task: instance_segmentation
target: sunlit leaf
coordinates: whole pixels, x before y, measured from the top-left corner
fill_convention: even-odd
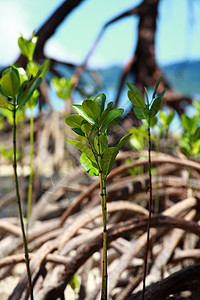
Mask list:
[[[20,81],[18,72],[15,68],[11,67],[10,67],[5,70],[4,71],[2,75],[1,82],[1,87],[2,91],[5,96],[15,98],[16,95],[19,89],[20,85]]]
[[[72,105],[72,108],[81,116],[88,122],[92,125],[96,124],[95,123],[95,120],[89,117],[83,109],[82,105]]]
[[[72,127],[73,128],[80,128],[82,123],[84,119],[82,116],[75,114],[71,115],[70,115],[65,118],[65,122],[67,125]]]
[[[97,103],[92,100],[86,99],[88,100],[84,100],[82,104],[83,109],[89,118],[93,119],[96,123],[97,122],[100,115],[100,109]]]
[[[17,99],[18,108],[20,108],[24,106],[27,101],[31,98],[35,90],[38,88],[42,81],[42,78],[38,76],[41,74],[39,72],[37,76],[33,78],[28,81],[25,81],[22,85],[19,92]]]
[[[30,41],[29,41],[22,36],[18,38],[18,44],[22,54],[27,57],[29,61],[32,61],[35,49],[38,39],[39,38],[34,35],[34,31],[31,39]]]
[[[79,141],[68,139],[66,140],[69,142],[77,148],[82,152],[86,154],[90,160],[96,163],[96,160],[94,155],[91,149],[86,146],[86,145]]]
[[[94,176],[98,176],[99,174],[99,172],[97,164],[95,163],[89,158],[88,157],[85,153],[82,153],[80,159],[81,164],[84,170],[90,175]]]
[[[74,291],[76,291],[76,290],[79,286],[80,285],[79,282],[78,274],[76,273],[75,272],[72,278],[69,283],[69,284]]]

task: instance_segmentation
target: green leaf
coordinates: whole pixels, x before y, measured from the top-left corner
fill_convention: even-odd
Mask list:
[[[90,118],[85,112],[83,109],[82,105],[72,105],[72,108],[81,116],[88,122],[92,125],[96,124],[95,123],[94,119]]]
[[[20,81],[18,72],[15,68],[11,67],[10,67],[5,70],[4,71],[2,75],[1,83],[1,87],[3,94],[7,97],[15,98],[15,96],[16,96],[20,86]]]
[[[145,86],[144,88],[147,101],[147,105],[149,105],[149,101],[147,89]]]
[[[82,153],[80,159],[81,164],[84,170],[90,175],[94,176],[98,176],[99,174],[99,172],[97,164],[95,163],[89,158],[88,157],[85,153]]]
[[[109,111],[100,129],[101,129],[102,132],[106,131],[110,123],[115,119],[122,115],[124,111],[124,109],[116,108],[118,109],[114,109],[110,111]]]
[[[104,110],[105,103],[106,99],[106,95],[103,93],[102,93],[98,95],[94,98],[94,102],[97,103],[98,106],[100,110],[100,116]]]
[[[32,61],[30,61],[27,65],[26,71],[29,78],[32,76],[35,77],[37,74],[39,70],[39,66],[36,62]]]
[[[93,119],[96,123],[98,121],[100,114],[100,109],[97,103],[92,100],[86,99],[88,100],[84,100],[82,104],[83,109],[89,118]]]
[[[112,107],[113,103],[114,102],[110,102],[109,104],[108,102],[107,108],[102,112],[99,122],[100,127],[103,123],[108,114]]]
[[[156,98],[153,103],[150,110],[150,118],[152,118],[157,114],[160,109],[161,105],[161,98],[160,96]]]
[[[128,96],[133,105],[138,108],[143,109],[144,109],[146,105],[144,99],[142,95],[137,92],[130,90],[128,92]]]
[[[191,141],[193,142],[197,142],[195,141],[200,140],[200,127],[198,127],[195,131],[193,135],[191,137]]]
[[[79,141],[68,139],[66,140],[69,142],[77,148],[88,156],[88,158],[95,163],[96,163],[96,160],[94,155],[91,149],[89,148],[81,142]]]
[[[105,149],[109,148],[108,147],[108,140],[106,135],[103,134],[99,136],[100,148],[102,153]],[[98,137],[96,136],[94,140],[94,146],[97,152],[98,152]]]
[[[166,89],[162,91],[159,96],[160,96],[162,100],[164,96],[167,89]]]
[[[148,115],[146,111],[140,108],[134,107],[134,112],[137,118],[142,119],[148,119]]]
[[[5,97],[5,96],[0,93],[0,107],[3,108],[7,108],[5,109],[10,108],[11,108],[11,104],[10,106],[9,102]]]
[[[130,134],[127,134],[121,138],[116,147],[118,151],[119,151],[128,140],[132,134],[133,133],[128,133]]]
[[[51,85],[52,87],[55,91],[58,97],[60,97],[62,99],[66,100],[71,96],[71,92],[73,87],[73,83],[71,79],[72,78],[68,78],[60,77],[62,78],[54,77],[51,81]]]
[[[72,127],[73,128],[80,128],[82,123],[84,119],[82,116],[75,114],[71,115],[70,115],[65,118],[65,122],[67,125]]]
[[[191,134],[195,134],[194,133],[197,127],[198,122],[198,118],[194,117],[193,118],[189,118],[187,115],[183,114],[181,117],[182,124],[185,130]]]
[[[18,39],[18,44],[22,54],[27,57],[29,61],[32,61],[35,49],[38,39],[39,38],[34,35],[34,31],[31,39],[30,41],[29,41],[22,36],[19,38]]]
[[[81,129],[84,133],[87,138],[89,138],[89,136],[90,136],[92,132],[94,127],[86,121],[85,120],[82,122]]]
[[[35,90],[33,93],[33,94],[29,100],[30,101],[26,102],[26,104],[25,108],[30,108],[32,109],[36,106],[38,98],[40,94],[38,90]]]
[[[72,278],[69,283],[69,284],[74,291],[77,291],[75,290],[79,287],[80,283],[79,285],[79,279],[77,273],[74,273],[73,277]]]
[[[157,81],[154,91],[153,96],[154,99],[159,85],[162,79],[162,77],[161,75]]]
[[[38,88],[42,81],[42,79],[43,78],[39,77],[40,73],[39,71],[37,76],[33,78],[28,81],[25,81],[22,85],[19,92],[17,99],[18,108],[22,108],[25,104],[32,96],[35,90]]]
[[[143,96],[139,89],[136,88],[136,86],[128,82],[126,82],[127,85],[129,89],[133,91],[139,93],[143,98]]]
[[[72,128],[72,129],[76,134],[81,136],[84,137],[85,137],[85,135],[83,131],[79,128]]]
[[[118,152],[117,148],[115,147],[111,147],[107,148],[102,154],[102,158],[103,157],[101,161],[102,165],[102,169],[103,175],[107,176],[111,171],[112,169],[115,158],[117,156]]]

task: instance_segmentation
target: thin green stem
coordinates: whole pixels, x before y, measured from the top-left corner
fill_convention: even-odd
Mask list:
[[[102,279],[102,283],[101,300],[107,300],[107,276],[108,278],[107,271],[107,211],[106,196],[106,192],[105,177],[102,172],[102,166],[101,159],[102,151],[100,143],[100,133],[98,133],[98,140],[97,144],[98,152],[98,160],[99,170],[100,184],[100,188],[101,204],[102,208],[103,228],[103,262]]]
[[[34,174],[33,169],[33,163],[34,145],[34,124],[33,111],[31,108],[30,125],[30,168],[29,185],[28,194],[27,211],[27,219],[26,228],[26,232],[28,235],[28,230],[30,214],[31,210],[32,195],[33,177]]]
[[[145,285],[147,269],[148,254],[150,241],[150,235],[151,219],[152,201],[152,184],[151,165],[151,139],[150,124],[150,120],[148,123],[148,151],[149,167],[148,165],[149,173],[149,213],[147,227],[147,242],[145,251],[144,262],[144,266],[143,281],[142,300],[144,300],[145,290]]]
[[[16,99],[14,99],[13,114],[13,163],[14,177],[16,193],[17,203],[19,216],[22,233],[23,240],[25,252],[25,260],[27,272],[28,282],[29,287],[30,299],[33,300],[33,290],[31,280],[31,274],[30,270],[29,261],[28,246],[26,237],[24,224],[20,197],[18,179],[17,172],[17,168],[16,149]]]

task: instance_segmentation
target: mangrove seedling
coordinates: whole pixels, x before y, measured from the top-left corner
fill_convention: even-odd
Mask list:
[[[29,258],[27,240],[24,226],[22,208],[19,190],[18,178],[17,173],[17,160],[16,153],[17,155],[16,138],[16,132],[17,128],[16,123],[16,112],[24,107],[27,101],[31,98],[33,94],[40,84],[42,80],[40,76],[41,72],[39,71],[36,75],[31,77],[30,79],[26,80],[22,83],[20,81],[20,77],[17,69],[12,66],[6,69],[5,69],[0,80],[0,107],[12,111],[13,121],[13,165],[16,194],[17,203],[20,222],[25,252],[25,259],[27,271],[28,283],[29,287],[30,299],[33,300],[33,291],[31,281],[31,274],[29,264]]]
[[[146,99],[146,103],[142,93],[131,83],[126,83],[129,89],[128,96],[134,107],[134,112],[137,118],[146,120],[148,125],[147,127],[148,135],[148,158],[149,164],[148,162],[149,178],[149,214],[147,226],[147,242],[144,260],[143,286],[142,296],[142,300],[144,300],[145,287],[145,283],[147,270],[147,262],[149,246],[150,238],[151,215],[153,197],[152,196],[152,184],[151,161],[151,130],[150,132],[151,125],[155,124],[155,117],[159,110],[160,110],[161,104],[162,99],[165,93],[165,89],[158,97],[157,94],[157,90],[160,83],[162,77],[160,77],[157,82],[153,93],[151,101],[149,101],[149,97],[146,88],[144,88]]]
[[[67,125],[71,126],[74,132],[82,137],[84,137],[88,145],[76,140],[67,139],[68,141],[82,152],[80,159],[83,169],[89,174],[93,176],[99,176],[100,180],[100,193],[102,210],[103,228],[103,257],[102,280],[101,300],[107,300],[107,221],[106,187],[105,181],[113,166],[114,161],[119,151],[131,134],[128,134],[121,138],[116,147],[108,147],[107,129],[112,121],[122,115],[124,110],[120,108],[112,108],[113,102],[108,103],[107,107],[105,109],[105,104],[106,98],[105,94],[100,94],[93,99],[87,99],[83,101],[81,105],[72,105],[73,109],[79,114],[70,115],[66,117],[65,121]]]
[[[33,59],[35,48],[37,44],[38,39],[33,30],[32,36],[30,40],[25,39],[22,35],[18,39],[18,45],[20,49],[22,54],[27,58],[28,62],[25,70],[19,67],[20,81],[23,82],[37,75],[40,70],[40,77],[43,78],[47,71],[50,61],[46,60],[41,68]],[[29,178],[28,199],[27,203],[26,224],[26,233],[28,234],[29,219],[30,217],[32,197],[33,178],[34,172],[33,165],[34,143],[34,121],[33,110],[37,103],[38,98],[39,94],[38,90],[36,89],[30,98],[26,103],[24,107],[24,110],[28,108],[30,109],[30,173]]]

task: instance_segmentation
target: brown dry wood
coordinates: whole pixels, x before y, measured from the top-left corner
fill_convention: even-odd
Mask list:
[[[25,258],[23,253],[18,253],[20,254],[16,254],[4,257],[5,258],[0,259],[0,268],[2,268],[6,266],[12,265],[16,265],[18,263],[25,262]],[[45,262],[51,262],[57,264],[61,264],[65,265],[68,261],[70,259],[61,255],[55,254],[48,253],[50,254],[47,254],[46,259],[45,257]],[[29,253],[30,259],[31,259],[34,257],[35,253]]]
[[[175,228],[164,237],[163,244],[162,243],[163,248],[162,249],[155,259],[149,273],[146,277],[146,286],[147,286],[161,279],[161,274],[163,267],[167,264],[175,249],[178,244],[183,237],[184,235],[184,230],[177,228]],[[190,221],[194,218],[196,214],[196,210],[192,210],[183,218],[186,220]],[[142,281],[141,283],[135,291],[136,292],[142,289]]]
[[[184,159],[180,159],[170,156],[166,157],[152,157],[152,165],[162,163],[168,163],[178,165],[183,167],[187,167],[196,169],[196,170],[200,171],[200,164],[194,161],[192,161]],[[88,197],[95,189],[99,187],[99,181],[95,181],[93,184],[88,187],[88,189],[79,195],[72,204],[63,214],[60,219],[60,225],[61,227],[64,223],[66,219],[84,199]],[[139,159],[131,163],[125,164],[123,164],[116,168],[111,171],[107,178],[107,182],[119,175],[124,173],[128,171],[128,169],[131,169],[140,166],[149,164],[147,159]]]
[[[187,259],[199,259],[200,257],[200,249],[183,249],[185,250],[180,250],[176,251],[170,261],[171,262],[173,263]]]
[[[116,285],[120,275],[126,269],[130,263],[131,259],[136,256],[139,252],[146,244],[147,239],[146,238],[146,233],[145,233],[136,240],[138,241],[133,242],[133,245],[130,245],[126,252],[122,255],[118,263],[117,267],[113,270],[111,274],[110,273],[109,287],[110,293],[112,290]],[[170,208],[164,211],[162,215],[169,216],[176,216],[181,212],[193,206],[197,203],[196,199],[192,199],[190,198],[182,201],[174,205]],[[151,238],[156,235],[157,231],[158,230],[151,230]]]
[[[57,279],[57,285],[54,279],[54,286],[46,286],[45,290],[40,290],[40,291],[37,297],[38,300],[56,299],[58,297],[62,294],[66,286],[69,282],[73,275],[79,268],[92,254],[100,249],[102,245],[102,233],[101,235],[92,240],[86,245],[81,246],[78,250],[76,254],[71,260],[65,267],[65,270],[61,271]],[[120,236],[124,236],[142,229],[142,230],[146,230],[147,218],[143,218],[136,219],[131,219],[126,222],[123,222],[114,226],[108,230],[108,243]],[[200,226],[193,222],[186,221],[182,219],[169,217],[159,215],[157,216],[153,216],[152,221],[152,227],[161,227],[165,226],[182,228],[183,229],[200,235]],[[11,298],[9,300],[13,300],[17,298]]]
[[[171,294],[181,291],[189,290],[191,287],[196,290],[199,290],[200,280],[200,264],[195,264],[177,272],[149,287],[147,287],[145,294],[145,300],[163,300],[168,296]],[[127,300],[140,300],[141,298],[141,293],[138,293],[138,294],[130,296]]]
[[[2,219],[0,219],[0,232],[9,233],[15,236],[20,237],[21,237],[21,230],[18,226],[6,221]]]

